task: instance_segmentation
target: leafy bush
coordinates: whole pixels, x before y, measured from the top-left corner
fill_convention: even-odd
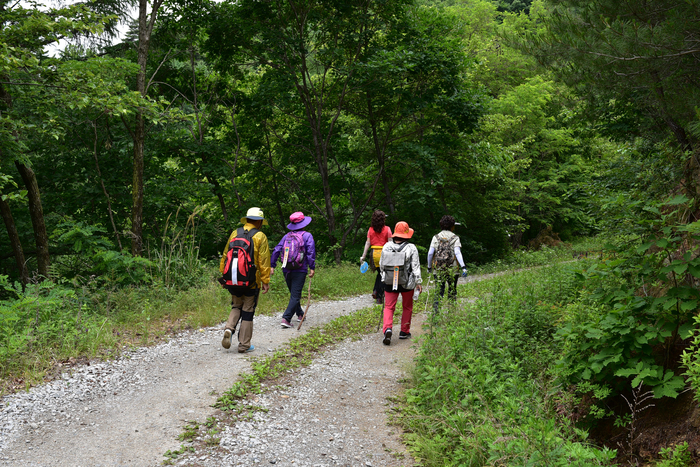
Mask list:
[[[85,284],[90,283],[95,286],[130,285],[146,284],[151,282],[151,276],[148,270],[153,264],[147,259],[133,256],[126,251],[122,252],[114,250],[114,246],[106,236],[106,230],[100,225],[89,225],[83,222],[76,222],[70,218],[64,218],[53,231],[52,238],[58,245],[58,250],[69,251],[71,253],[56,256],[53,266],[54,273],[63,281]]]
[[[18,298],[0,302],[0,375],[5,376],[21,369],[27,359],[40,358],[40,354],[50,354],[54,352],[66,356],[73,356],[92,352],[100,342],[100,334],[104,324],[80,299],[76,291],[47,281],[37,284],[29,284],[24,292],[16,290]],[[108,336],[103,332],[101,338],[104,339]]]
[[[558,365],[564,382],[575,384],[585,381],[607,385],[618,391],[637,387],[641,383],[652,389],[655,397],[676,397],[685,385],[683,378],[674,373],[677,364],[671,350],[679,340],[689,337],[694,327],[693,316],[700,305],[700,294],[694,282],[700,277],[700,259],[690,252],[682,253],[682,245],[696,240],[691,226],[663,227],[657,237],[632,249],[613,249],[609,252],[613,259],[597,262],[578,275],[592,286],[581,300],[597,312],[587,320],[576,319],[565,324],[556,334],[567,350]]]
[[[442,314],[431,317],[431,333],[425,337],[400,418],[407,431],[407,440],[416,457],[426,466],[461,465],[471,466],[564,465],[607,465],[616,454],[612,451],[598,449],[585,443],[586,433],[571,426],[566,419],[559,418],[551,401],[551,376],[547,370],[555,359],[556,349],[551,337],[564,311],[560,304],[576,296],[577,282],[569,265],[557,265],[466,285],[465,292],[482,297],[453,311],[449,316]]]
[[[687,451],[689,447],[687,441],[674,447],[665,448],[660,451],[660,455],[662,460],[656,463],[656,467],[688,467],[692,465],[691,453]]]

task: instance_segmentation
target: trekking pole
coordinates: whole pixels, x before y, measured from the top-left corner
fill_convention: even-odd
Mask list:
[[[307,313],[310,306],[311,298],[310,292],[311,286],[311,282],[312,278],[309,278],[308,295],[308,301],[306,309],[299,323],[297,330],[299,331],[301,327]]]
[[[383,312],[384,306],[385,294],[382,299],[381,305],[379,313],[379,320],[377,328],[377,333],[382,326],[383,320]]]

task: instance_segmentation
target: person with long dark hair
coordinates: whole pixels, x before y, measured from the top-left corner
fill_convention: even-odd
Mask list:
[[[379,262],[383,246],[392,238],[392,232],[390,228],[385,225],[386,216],[383,211],[377,210],[372,214],[371,221],[371,226],[368,231],[363,253],[360,259],[361,264],[364,260],[370,248],[372,249],[369,264],[372,271],[377,271],[377,275],[375,281],[372,296],[378,304],[383,303],[385,287],[381,279],[381,273],[379,270]]]

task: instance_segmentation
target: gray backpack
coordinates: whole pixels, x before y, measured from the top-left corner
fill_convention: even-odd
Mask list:
[[[388,290],[397,290],[398,285],[405,287],[408,283],[411,271],[409,258],[403,250],[410,243],[404,242],[400,246],[392,243],[390,249],[383,251],[381,260],[382,266],[382,270],[384,274],[384,283],[393,287]]]

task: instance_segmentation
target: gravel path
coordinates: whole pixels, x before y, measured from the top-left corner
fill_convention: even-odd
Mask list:
[[[0,465],[25,466],[159,466],[166,451],[179,449],[182,443],[177,437],[188,420],[203,422],[216,412],[211,406],[220,394],[231,387],[241,372],[249,369],[249,359],[275,350],[299,333],[294,329],[281,329],[278,317],[256,316],[253,340],[256,350],[249,354],[237,354],[234,344],[228,352],[220,344],[224,325],[183,333],[157,346],[126,352],[117,360],[90,364],[75,368],[58,380],[3,398],[0,414]],[[253,403],[270,408],[269,414],[257,414],[253,421],[228,427],[221,435],[220,445],[174,462],[188,465],[251,465],[260,462],[281,465],[412,465],[399,441],[397,430],[386,426],[386,397],[396,393],[405,367],[412,358],[411,340],[395,340],[390,347],[382,346],[379,334],[373,334],[360,341],[345,343],[326,353],[309,367],[290,374],[289,386],[261,396]],[[368,295],[340,301],[313,303],[301,332],[372,304]],[[419,332],[420,325],[416,316],[414,329]]]
[[[224,465],[229,466],[274,465],[291,467],[360,466],[413,466],[413,462],[400,441],[400,429],[389,425],[388,416],[392,403],[387,399],[401,391],[401,381],[412,362],[416,347],[415,340],[422,332],[421,324],[423,315],[416,315],[412,324],[412,339],[404,340],[394,339],[389,347],[383,345],[380,333],[371,334],[356,342],[347,341],[326,352],[308,367],[292,372],[278,389],[267,392],[251,401],[250,404],[267,410],[255,413],[252,420],[236,422],[213,436],[221,439],[217,446],[206,445],[206,439],[200,439],[195,452],[179,457],[174,463],[178,465],[212,467]]]

